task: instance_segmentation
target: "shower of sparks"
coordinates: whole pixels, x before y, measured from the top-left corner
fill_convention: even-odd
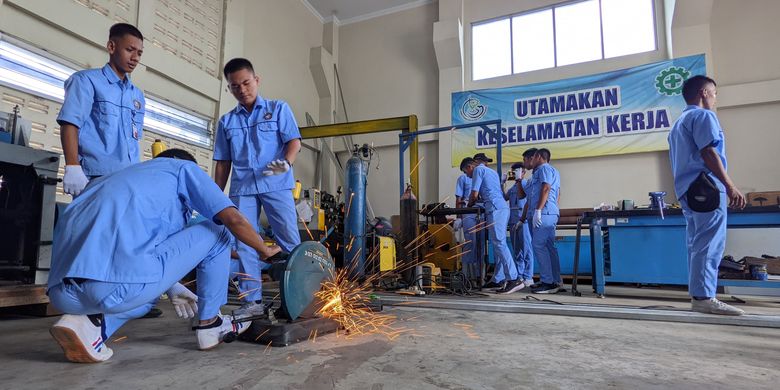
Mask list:
[[[315,241],[313,235],[308,227],[308,225],[303,218],[300,218],[300,222],[302,223],[306,230],[312,241]]]
[[[344,330],[348,339],[363,335],[374,334],[382,335],[391,341],[403,334],[411,330],[407,328],[395,326],[397,317],[393,315],[376,313],[369,308],[371,282],[382,274],[371,275],[366,281],[361,284],[351,278],[353,267],[347,267],[338,270],[331,280],[323,282],[321,290],[315,294],[323,304],[318,313],[337,322]],[[311,339],[317,339],[315,333]]]
[[[410,171],[409,175],[411,176],[416,170],[422,161],[424,160],[425,156],[422,156],[415,165]]]

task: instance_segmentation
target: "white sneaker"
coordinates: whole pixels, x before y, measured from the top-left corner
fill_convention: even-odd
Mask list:
[[[230,334],[229,338],[234,338],[247,330],[251,323],[247,322],[232,323],[233,317],[229,315],[224,315],[220,314],[215,322],[209,325],[192,327],[196,332],[196,336],[200,350],[208,350],[215,347],[225,340],[225,337]],[[240,317],[238,316],[234,318],[242,318],[247,316]]]
[[[237,317],[259,316],[264,314],[265,310],[265,305],[261,303],[251,302],[243,304],[237,309],[233,310],[232,314]]]
[[[714,298],[701,300],[691,299],[692,307],[692,311],[711,314],[728,315],[739,316],[745,314],[743,310],[724,303]]]
[[[92,322],[86,315],[75,315],[65,314],[50,328],[50,333],[59,344],[63,350],[67,359],[73,362],[86,363],[94,363],[108,360],[113,354],[112,350],[106,346],[102,334],[102,326],[96,326]]]

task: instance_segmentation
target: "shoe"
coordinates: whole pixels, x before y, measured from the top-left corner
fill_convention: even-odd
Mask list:
[[[96,325],[87,315],[75,315],[65,314],[54,324],[50,330],[51,334],[64,351],[66,357],[69,361],[81,363],[95,363],[108,360],[113,355],[113,351],[105,345],[104,330],[104,323],[101,319]]]
[[[528,280],[524,280],[525,289],[526,288],[528,288],[533,289],[539,287],[539,284],[536,283],[532,280],[534,279],[526,279]]]
[[[232,312],[233,316],[238,317],[242,317],[259,316],[265,313],[266,306],[260,301],[256,301],[252,302],[249,302],[242,305],[237,309]]]
[[[513,293],[520,290],[525,287],[525,286],[524,282],[519,279],[518,279],[507,282],[507,283],[503,289],[495,291],[498,293],[501,294],[508,294]]]
[[[541,283],[538,287],[532,290],[533,293],[542,294],[555,294],[559,292],[560,292],[560,288],[558,284],[555,284]]]
[[[483,289],[492,288],[501,288],[503,287],[503,283],[499,283],[493,282],[492,280],[487,282],[482,286]]]
[[[228,338],[230,339],[226,341],[233,341],[239,335],[246,331],[252,322],[246,322],[232,323],[233,318],[239,319],[245,317],[233,317],[229,315],[224,315],[220,314],[214,322],[208,325],[202,326],[196,326],[192,328],[196,333],[197,342],[200,350],[208,350],[217,346]]]
[[[156,318],[161,317],[163,313],[162,310],[158,309],[157,307],[153,307],[143,316],[140,318]]]
[[[727,315],[739,316],[745,314],[743,310],[727,304],[718,300],[715,298],[708,298],[710,299],[699,300],[693,299],[691,300],[692,306],[692,311],[696,312],[712,314]]]

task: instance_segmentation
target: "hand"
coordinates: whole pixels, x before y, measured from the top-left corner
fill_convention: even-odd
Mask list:
[[[453,222],[453,231],[455,232],[459,231],[462,227],[462,219],[458,218]]]
[[[729,207],[737,209],[741,209],[745,208],[746,204],[747,204],[745,196],[734,186],[728,186],[727,189],[727,195],[729,199]]]
[[[166,292],[171,302],[174,307],[179,318],[194,318],[196,313],[198,312],[198,307],[197,305],[198,297],[183,285],[177,282]]]
[[[534,220],[533,218],[534,227],[537,228],[541,227],[542,223],[542,211],[541,209],[537,209],[534,213]]]
[[[78,196],[88,184],[89,180],[85,175],[80,165],[66,165],[63,180],[63,189],[66,194],[70,194],[74,197]]]
[[[520,181],[523,179],[525,172],[525,170],[521,169],[516,169],[515,172],[515,179],[516,181]]]
[[[267,176],[278,175],[283,174],[290,170],[291,167],[288,161],[283,159],[277,159],[267,164],[267,169],[263,171],[263,175]]]
[[[501,179],[501,183],[502,185],[507,181],[508,177],[507,173],[503,173]]]

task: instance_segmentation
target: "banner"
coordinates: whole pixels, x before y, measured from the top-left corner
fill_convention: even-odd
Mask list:
[[[502,162],[522,161],[522,152],[529,148],[549,148],[554,159],[610,155],[668,150],[667,135],[672,125],[686,106],[681,93],[683,81],[694,75],[705,74],[705,57],[701,54],[594,75],[542,83],[497,89],[489,89],[452,93],[452,124],[457,125],[501,119]],[[494,133],[478,127],[453,130],[452,142],[452,166],[457,167],[462,159],[480,152],[495,158],[497,141]]]

